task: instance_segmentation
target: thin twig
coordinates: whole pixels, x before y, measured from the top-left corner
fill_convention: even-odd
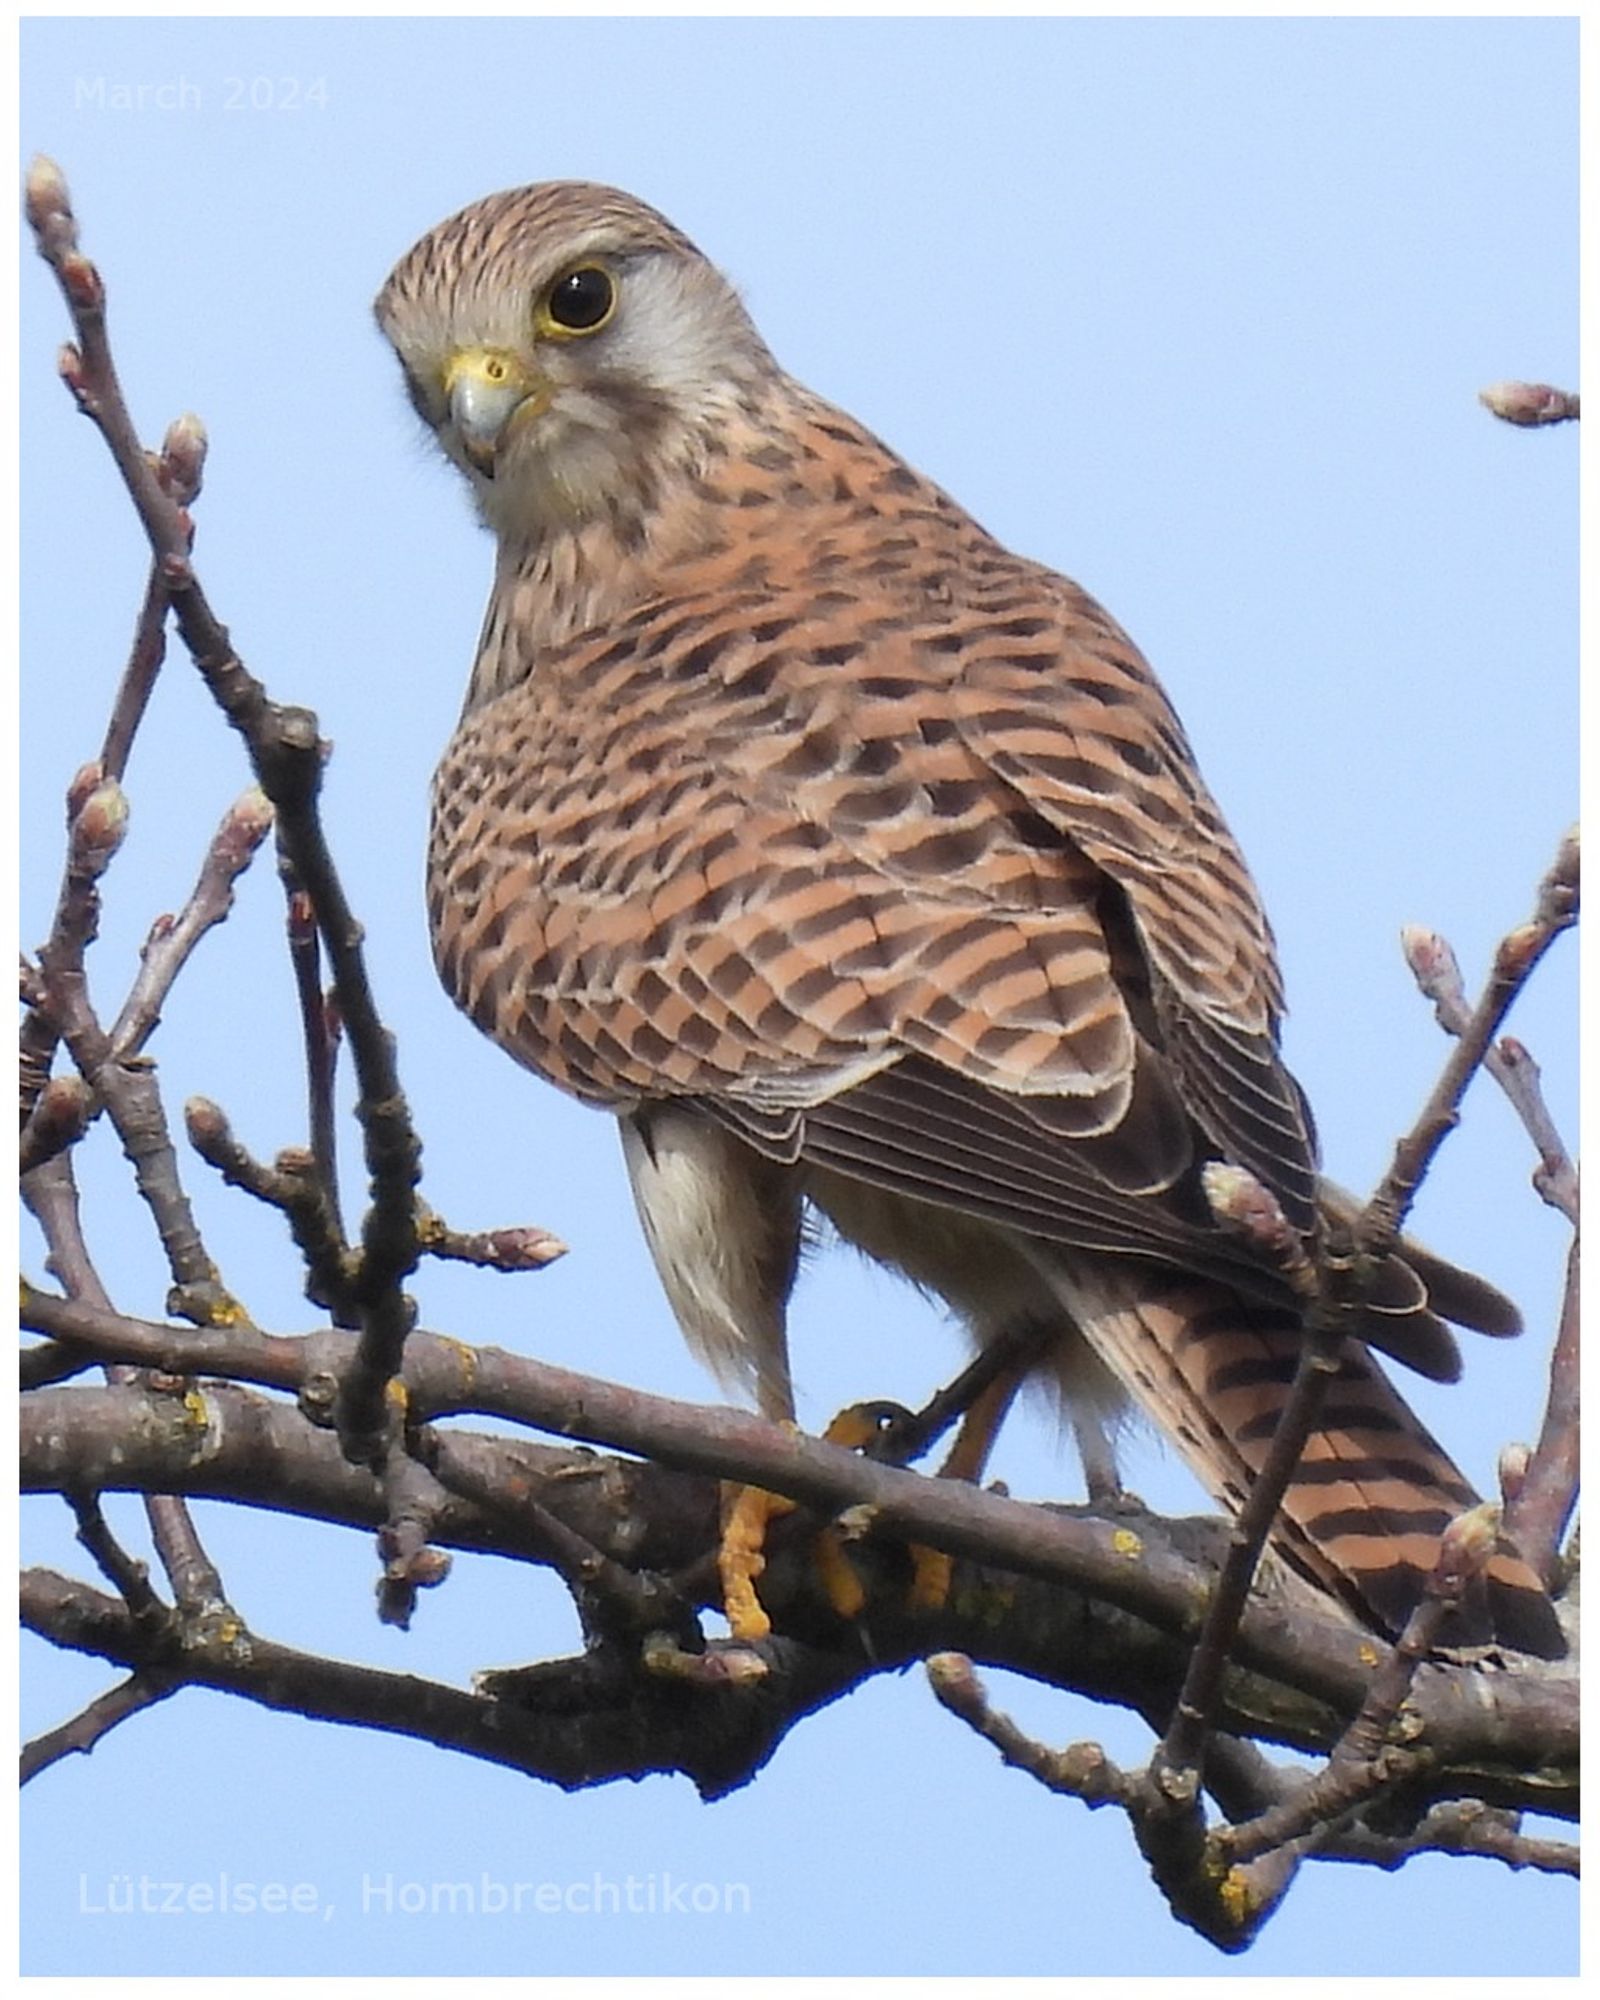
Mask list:
[[[1077,1798],[1092,1809],[1115,1803],[1132,1812],[1137,1804],[1139,1786],[1110,1759],[1099,1745],[1084,1740],[1056,1751],[1026,1735],[1006,1714],[993,1708],[969,1657],[948,1652],[932,1655],[924,1662],[929,1684],[939,1702],[996,1749],[1005,1763],[1028,1774],[1050,1791]]]
[[[227,810],[207,850],[195,887],[177,917],[159,917],[142,948],[140,970],[108,1037],[115,1059],[125,1061],[142,1050],[159,1021],[161,1008],[173,984],[204,934],[225,919],[233,907],[235,882],[249,864],[272,825],[272,807],[258,787],[251,787]]]
[[[147,1566],[121,1548],[104,1517],[98,1495],[69,1495],[69,1502],[77,1520],[77,1538],[121,1596],[136,1620],[154,1629],[165,1625],[171,1615],[149,1584]]]
[[[1379,1260],[1390,1252],[1438,1147],[1459,1121],[1461,1099],[1482,1064],[1506,1013],[1555,939],[1577,921],[1579,856],[1576,834],[1568,834],[1541,885],[1532,918],[1500,941],[1482,996],[1460,1030],[1456,1044],[1434,1088],[1409,1133],[1399,1142],[1389,1171],[1367,1205],[1357,1229],[1357,1245],[1366,1256]]]
[[[182,1683],[154,1667],[144,1667],[131,1674],[128,1679],[97,1697],[73,1718],[23,1745],[19,1762],[19,1782],[24,1785],[69,1754],[91,1752],[103,1737],[122,1722],[165,1699]]]
[[[1542,1096],[1539,1067],[1522,1042],[1508,1036],[1485,1051],[1484,1066],[1508,1097],[1541,1156],[1533,1178],[1537,1193],[1576,1226],[1579,1218],[1577,1171]],[[1409,925],[1402,932],[1402,949],[1420,990],[1434,1005],[1436,1018],[1448,1034],[1459,1037],[1470,1027],[1472,1017],[1456,954],[1440,933]]]
[[[328,1211],[342,1245],[345,1235],[338,1194],[335,1101],[335,1084],[340,1037],[339,1016],[332,996],[324,993],[321,975],[321,956],[315,912],[308,894],[298,886],[292,864],[280,843],[279,871],[286,897],[286,935],[300,1013],[307,1079],[309,1150]]]
[[[568,1586],[588,1638],[637,1641],[648,1633],[664,1630],[697,1646],[702,1638],[692,1611],[660,1575],[625,1568],[527,1492],[513,1500],[484,1479],[479,1461],[449,1450],[440,1435],[424,1430],[419,1443],[429,1466],[444,1487],[490,1512],[513,1512],[523,1534],[531,1529],[544,1556]]]
[[[106,775],[120,780],[125,774],[132,743],[146,709],[166,652],[165,624],[171,600],[156,565],[152,567],[138,616],[126,668],[114,702],[100,761]]]
[[[335,1217],[328,1208],[324,1183],[310,1154],[302,1149],[284,1149],[270,1167],[256,1159],[235,1135],[225,1114],[212,1100],[196,1096],[184,1105],[186,1133],[195,1150],[226,1182],[277,1209],[284,1217],[307,1269],[307,1297],[327,1309],[337,1325],[351,1327],[359,1322],[351,1291],[354,1263]]]
[[[1506,1534],[1549,1586],[1559,1580],[1561,1542],[1576,1502],[1581,1472],[1580,1429],[1581,1372],[1580,1367],[1580,1240],[1575,1234],[1569,1250],[1561,1313],[1551,1367],[1549,1395],[1539,1440],[1522,1476],[1517,1491],[1509,1497],[1505,1515]]]

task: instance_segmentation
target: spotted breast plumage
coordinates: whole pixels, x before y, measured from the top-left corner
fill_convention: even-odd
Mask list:
[[[437,227],[397,265],[376,306],[418,411],[463,473],[499,545],[496,577],[463,715],[436,777],[428,897],[437,964],[450,994],[516,1060],[618,1117],[643,1226],[682,1330],[701,1356],[778,1418],[793,1414],[784,1325],[806,1210],[950,1302],[980,1343],[1024,1329],[1044,1338],[1095,1487],[1115,1482],[1109,1432],[1128,1397],[1155,1419],[1219,1499],[1236,1508],[1264,1456],[1298,1355],[1300,1318],[1279,1268],[1212,1220],[1199,1173],[1218,1158],[1254,1174],[1309,1245],[1344,1222],[1319,1180],[1311,1116],[1277,1049],[1282,997],[1270,931],[1253,884],[1165,695],[1129,638],[1078,585],[1007,550],[867,431],[781,371],[728,283],[674,226],[625,193],[554,182],[488,198]],[[1445,1321],[1512,1332],[1513,1309],[1490,1288],[1408,1246],[1351,1327],[1339,1376],[1274,1536],[1285,1557],[1384,1631],[1398,1629],[1469,1486],[1391,1386],[1369,1346],[1447,1380],[1459,1364]],[[1535,1576],[1502,1544],[1474,1635],[1555,1651],[1560,1638]]]

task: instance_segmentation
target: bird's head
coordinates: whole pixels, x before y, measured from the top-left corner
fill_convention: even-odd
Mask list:
[[[504,539],[532,539],[598,516],[647,510],[667,480],[705,458],[721,428],[778,376],[775,365],[730,284],[666,218],[624,193],[588,183],[553,182],[503,193],[475,204],[432,229],[398,264],[375,301],[376,319],[400,359],[411,400],[447,455],[466,474],[483,517]]]

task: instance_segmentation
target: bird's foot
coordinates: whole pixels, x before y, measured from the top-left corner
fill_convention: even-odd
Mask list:
[[[756,1582],[766,1568],[765,1543],[770,1522],[795,1508],[792,1501],[754,1486],[728,1484],[723,1487],[723,1527],[717,1558],[725,1613],[734,1640],[753,1645],[771,1634],[771,1622],[756,1593]]]

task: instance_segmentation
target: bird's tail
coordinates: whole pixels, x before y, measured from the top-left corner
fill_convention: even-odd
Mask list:
[[[1265,1460],[1296,1371],[1303,1338],[1292,1312],[1247,1303],[1220,1285],[1125,1263],[1075,1269],[1063,1286],[1075,1320],[1098,1355],[1177,1446],[1192,1469],[1218,1500],[1235,1512]],[[1408,1407],[1362,1342],[1350,1340],[1280,1509],[1271,1539],[1281,1555],[1308,1579],[1341,1597],[1378,1630],[1397,1635],[1424,1590],[1447,1522],[1478,1499],[1449,1457]],[[1492,1639],[1543,1657],[1560,1657],[1567,1648],[1550,1601],[1531,1565],[1503,1537],[1480,1584],[1444,1635],[1450,1644],[1486,1643]]]

